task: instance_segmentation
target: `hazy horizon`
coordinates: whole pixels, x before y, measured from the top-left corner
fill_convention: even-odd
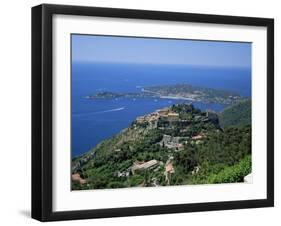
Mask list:
[[[96,35],[82,35],[72,34],[72,63],[119,63],[134,64],[179,65],[200,66],[250,68],[251,66],[251,43],[237,42],[190,40],[180,39],[141,38],[141,37],[110,36]]]

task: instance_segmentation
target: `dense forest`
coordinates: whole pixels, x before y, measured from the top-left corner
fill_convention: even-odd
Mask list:
[[[242,101],[234,105],[235,106],[228,107],[221,113],[219,115],[220,120],[220,124],[223,128],[226,127],[232,126],[247,125],[251,124],[251,100],[244,100],[246,101]]]
[[[102,142],[94,148],[81,156],[72,159],[72,190],[111,188],[161,186],[176,185],[222,183],[243,182],[244,177],[251,172],[251,101],[246,101],[225,109],[221,114],[208,111],[204,112],[197,109],[191,104],[181,104],[171,106],[138,118],[128,127],[113,137]]]

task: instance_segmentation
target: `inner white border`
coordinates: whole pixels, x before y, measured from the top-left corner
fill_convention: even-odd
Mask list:
[[[266,199],[266,105],[266,27],[261,27],[226,25],[219,25],[196,23],[156,21],[146,20],[106,18],[79,16],[55,15],[53,19],[53,211],[79,210],[122,207],[143,206],[173,204],[239,200]],[[83,191],[70,191],[71,133],[70,126],[71,106],[70,45],[70,33],[136,36],[212,40],[245,41],[252,43],[252,124],[253,182],[252,184],[241,183],[235,184],[178,186],[155,188],[133,188]]]

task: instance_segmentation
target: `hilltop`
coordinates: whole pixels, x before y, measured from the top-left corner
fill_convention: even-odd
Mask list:
[[[237,182],[243,181],[243,177],[247,175],[251,170],[251,127],[247,125],[239,127],[231,127],[222,129],[219,121],[219,117],[216,113],[208,111],[204,112],[197,109],[191,104],[179,104],[158,110],[149,114],[138,117],[130,126],[111,138],[107,139],[85,154],[72,160],[72,190],[83,189],[116,188],[139,186],[141,187],[152,186],[160,186],[190,184]]]

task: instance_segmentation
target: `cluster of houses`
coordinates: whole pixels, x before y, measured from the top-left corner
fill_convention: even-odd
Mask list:
[[[173,112],[169,107],[157,110],[156,111],[146,115],[138,117],[136,120],[137,123],[148,123],[149,126],[153,128],[157,128],[161,129],[162,128],[158,126],[158,122],[160,119],[164,121],[171,122],[179,121],[179,114],[175,112]],[[206,138],[206,134],[201,133],[197,135],[192,137],[175,137],[168,135],[164,134],[162,139],[158,144],[169,149],[172,149],[176,151],[180,151],[180,150],[184,149],[184,144],[189,140],[193,143],[198,144],[202,143],[204,138]],[[210,112],[206,112],[206,115],[196,115],[195,117],[195,121],[201,121],[205,122],[218,120],[217,115],[214,113]],[[181,129],[181,132],[185,132],[188,131],[188,120],[181,120],[181,122],[187,124],[187,128]],[[181,141],[185,139],[185,142]]]
[[[184,148],[183,143],[180,142],[181,139],[183,139],[183,137],[173,137],[169,135],[164,134],[162,139],[158,144],[169,149],[182,150]]]
[[[189,140],[192,143],[199,144],[203,142],[203,140],[207,137],[206,134],[202,133],[199,134],[191,137],[175,137],[168,135],[164,134],[162,139],[158,144],[169,149],[172,149],[176,151],[180,151],[184,149],[184,144],[187,144]]]
[[[175,112],[171,111],[171,109],[169,108],[164,108],[162,109],[156,110],[156,111],[146,115],[142,116],[141,116],[136,119],[137,123],[145,123],[147,122],[154,127],[158,126],[157,125],[157,122],[161,119],[170,122],[178,121],[179,119],[179,114]]]
[[[163,124],[158,122],[167,122],[166,126],[167,125],[172,125],[173,121],[174,122],[180,121],[181,125],[184,126],[188,127],[189,123],[190,125],[190,120],[184,119],[180,119],[179,113],[177,113],[171,110],[171,108],[167,107],[165,108],[156,110],[156,111],[146,115],[138,117],[135,122],[139,124],[144,124],[150,128],[151,129],[156,128],[163,129]],[[211,122],[215,124],[213,125],[218,125],[219,127],[219,121],[218,116],[215,112],[209,111],[208,111],[203,115],[195,115],[194,118],[194,122],[206,122],[204,123]],[[181,130],[182,132],[187,131],[187,128],[182,128]]]

